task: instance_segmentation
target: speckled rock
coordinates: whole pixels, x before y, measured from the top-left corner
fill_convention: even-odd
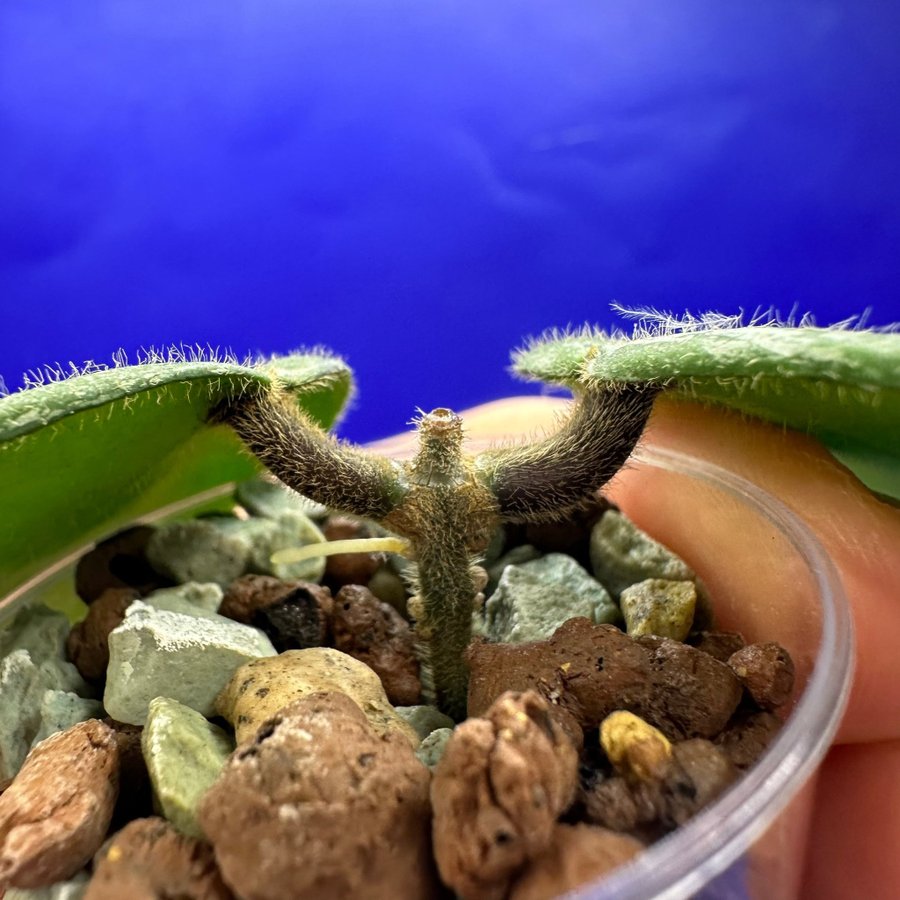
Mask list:
[[[93,602],[109,589],[135,589],[140,596],[166,584],[168,580],[152,568],[146,557],[146,547],[155,530],[153,526],[139,525],[127,528],[97,543],[95,547],[78,560],[75,575],[75,589],[79,597],[89,604]]]
[[[496,590],[485,602],[485,631],[489,640],[502,643],[517,643],[547,639],[562,623],[573,617],[583,616],[595,622],[611,623],[620,620],[619,611],[604,588],[570,557],[556,552],[538,559],[505,568]]]
[[[215,617],[223,598],[223,590],[217,583],[188,582],[179,585],[154,591],[143,598],[143,602],[155,608],[200,617]]]
[[[729,658],[728,663],[756,704],[763,709],[771,711],[778,708],[790,698],[794,683],[794,668],[792,659],[785,649],[775,642],[767,642],[748,645],[737,651]]]
[[[140,596],[134,588],[108,588],[92,602],[87,611],[86,617],[71,628],[66,643],[68,657],[86,680],[101,681],[105,676],[109,660],[108,634],[123,622],[126,609]]]
[[[655,635],[682,641],[688,636],[692,626],[697,598],[696,587],[692,581],[673,581],[662,579],[648,579],[625,588],[620,594],[620,607],[625,621],[627,633],[632,636]]]
[[[684,562],[669,550],[651,538],[617,510],[607,510],[593,528],[590,541],[590,556],[593,573],[616,599],[627,586],[652,578],[681,581],[694,579],[694,573]]]
[[[181,834],[171,825],[156,816],[132,821],[105,843],[94,859],[94,873],[86,891],[83,900],[194,900],[234,900],[233,895],[224,883],[217,867],[212,848],[204,842]]]
[[[31,743],[33,747],[52,734],[69,729],[72,725],[94,718],[101,718],[104,714],[102,705],[98,700],[83,698],[72,692],[53,690],[45,690],[40,703],[40,719],[37,731]]]
[[[508,887],[527,861],[549,848],[557,818],[568,808],[574,798],[578,777],[578,754],[571,742],[549,714],[548,703],[531,690],[522,694],[504,693],[481,718],[471,718],[457,726],[436,769],[430,794],[434,811],[433,832],[434,853],[442,881],[466,900],[500,900],[506,896]]]
[[[117,746],[112,729],[97,720],[89,720],[48,738],[33,750],[9,788],[0,795],[0,891],[10,885],[22,888],[43,887],[72,877],[82,868],[101,844],[111,818],[117,792],[119,775]]]
[[[223,617],[196,617],[150,607],[138,600],[127,611],[125,621],[109,635],[110,658],[104,700],[107,711],[116,720],[139,725],[145,721],[150,701],[157,696],[168,696],[206,715],[212,714],[215,697],[240,665],[251,659],[275,655],[275,650],[268,638],[259,631]]]
[[[239,745],[250,739],[263,722],[294,701],[314,693],[336,691],[348,695],[361,709],[377,733],[384,735],[397,732],[403,735],[414,748],[421,742],[414,729],[398,715],[388,701],[380,680],[375,672],[365,664],[333,648],[310,648],[303,650],[287,651],[277,656],[250,662],[237,669],[216,700],[215,710],[233,725]]]
[[[73,878],[47,887],[31,889],[9,888],[3,896],[3,900],[82,900],[88,883],[89,877],[86,872],[80,872]]]
[[[556,825],[549,845],[542,853],[531,860],[510,891],[507,900],[552,900],[611,873],[615,869],[631,860],[644,849],[644,844],[635,838],[606,829],[584,824],[569,825],[560,823]]]
[[[443,727],[434,730],[424,738],[415,753],[417,758],[433,772],[443,756],[453,732],[453,727]]]
[[[328,897],[365,897],[374,900],[425,900],[436,895],[430,840],[429,774],[405,739],[397,733],[376,734],[358,706],[343,693],[313,694],[290,705],[262,726],[252,741],[239,747],[201,803],[200,822],[213,845],[225,880],[245,900],[312,900]]]
[[[466,653],[470,668],[468,715],[480,715],[503,691],[534,689],[575,718],[583,729],[596,728],[607,715],[618,709],[630,710],[661,730],[671,741],[689,737],[713,737],[721,731],[739,703],[743,689],[729,667],[689,646],[663,638],[647,637],[632,639],[611,625],[596,625],[585,618],[570,619],[546,641],[517,644],[472,643]]]
[[[332,625],[335,648],[365,663],[380,677],[389,701],[393,704],[407,706],[419,703],[421,696],[421,685],[413,632],[408,622],[391,606],[378,600],[365,586],[350,584],[341,588],[335,598]]]
[[[433,706],[427,705],[413,705],[409,706],[395,706],[396,713],[413,727],[421,739],[425,738],[437,729],[453,728],[455,724],[453,720]]]
[[[142,750],[152,785],[155,799],[163,815],[183,834],[199,838],[203,837],[197,818],[197,809],[202,796],[215,780],[235,745],[228,734],[199,713],[177,702],[164,697],[158,697],[150,702],[147,721],[142,734]]]

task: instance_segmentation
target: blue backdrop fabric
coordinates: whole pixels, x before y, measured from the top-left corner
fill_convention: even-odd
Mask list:
[[[874,325],[900,318],[900,4],[836,0],[739,3],[657,0],[428,0],[156,0],[6,0],[0,7],[0,376],[15,390],[25,369],[51,362],[108,361],[115,350],[184,342],[268,353],[321,343],[345,355],[358,374],[360,394],[343,432],[359,440],[401,429],[418,407],[467,405],[518,390],[505,371],[509,349],[549,326],[612,321],[609,303],[683,311],[795,308],[828,323],[871,307]]]

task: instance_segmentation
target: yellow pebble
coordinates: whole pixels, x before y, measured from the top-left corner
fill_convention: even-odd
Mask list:
[[[600,742],[611,763],[620,774],[643,781],[655,781],[663,777],[672,755],[672,746],[666,737],[657,729],[639,717],[627,711],[621,710],[612,713],[603,720],[600,727]]]

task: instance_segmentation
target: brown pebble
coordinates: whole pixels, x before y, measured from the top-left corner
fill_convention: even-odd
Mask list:
[[[85,679],[92,681],[99,681],[105,678],[109,658],[108,635],[124,620],[125,612],[134,600],[140,597],[139,592],[133,588],[107,588],[89,607],[86,617],[72,628],[67,638],[66,647],[68,656]]]
[[[212,848],[207,843],[183,835],[162,818],[151,817],[133,820],[108,841],[94,857],[94,872],[82,900],[167,900],[174,897],[180,900],[232,900],[233,895],[224,883],[217,868]]]
[[[339,588],[345,585],[366,585],[383,562],[378,554],[358,552],[354,553],[335,554],[326,558],[325,580],[335,588]],[[367,538],[371,536],[371,530],[362,522],[343,516],[331,516],[325,523],[322,530],[327,541]]]
[[[272,576],[249,574],[238,578],[229,585],[218,610],[219,614],[261,629],[268,635],[279,652],[327,645],[329,641],[333,601],[329,589],[313,582],[297,581],[284,581]]]
[[[277,716],[263,724],[252,741],[235,751],[201,802],[199,816],[202,829],[212,843],[225,881],[245,900],[295,900],[363,896],[377,900],[434,897],[436,882],[430,844],[429,771],[415,756],[409,743],[401,734],[376,735],[358,706],[343,693],[315,693],[284,708]]]
[[[633,832],[644,824],[657,818],[659,806],[659,785],[628,784],[623,776],[614,776],[609,778],[599,779],[585,791],[582,796],[585,817],[588,822],[606,827],[618,832]]]
[[[746,642],[740,634],[732,632],[703,631],[696,635],[690,642],[700,651],[706,653],[721,662],[726,663],[731,655],[744,647]]]
[[[747,645],[729,658],[728,663],[757,705],[763,709],[771,711],[778,708],[790,698],[794,683],[794,668],[792,660],[787,651],[777,643],[767,642]]]
[[[479,718],[470,718],[456,728],[435,771],[431,794],[434,811],[434,853],[443,882],[466,900],[498,900],[505,897],[510,881],[528,860],[548,849],[557,819],[571,804],[578,784],[578,753],[559,725],[550,717],[548,703],[534,691],[504,694]]]
[[[31,751],[20,771],[0,797],[0,891],[7,887],[40,888],[70,878],[80,870],[96,851],[102,842],[110,822],[118,790],[119,774],[118,748],[113,730],[99,720],[91,719],[50,736]]]
[[[127,528],[96,544],[94,548],[79,559],[75,574],[75,590],[79,597],[87,603],[92,603],[108,589],[134,588],[142,597],[159,588],[171,585],[171,581],[152,569],[145,555],[147,545],[155,530],[152,526],[140,525]]]
[[[584,618],[574,618],[561,625],[547,641],[514,644],[473,643],[466,652],[470,668],[468,714],[478,716],[504,690],[536,690],[554,704],[568,709],[585,730],[596,728],[605,717],[620,708],[637,714],[674,741],[688,737],[713,737],[721,731],[736,708],[742,693],[740,684],[729,667],[691,647],[668,639],[652,637],[633,639],[612,625],[597,625]]]
[[[379,675],[389,700],[393,705],[404,706],[416,705],[421,702],[421,685],[419,675],[419,663],[414,650],[414,636],[408,622],[391,606],[378,600],[368,589],[360,585],[347,585],[341,588],[334,600],[333,629],[334,647],[365,663]]]
[[[574,825],[556,824],[550,844],[543,853],[530,861],[508,895],[508,900],[551,900],[601,878],[632,859],[644,849],[644,844],[631,836],[582,823]]]
[[[727,729],[716,738],[716,742],[728,756],[736,767],[741,770],[746,770],[756,763],[776,735],[782,724],[781,720],[772,713],[763,711],[743,714],[736,716]]]
[[[737,770],[724,752],[714,744],[704,739],[691,739],[674,744],[672,764],[662,783],[662,795],[661,824],[669,830],[683,824],[700,810],[714,801],[737,778]]]

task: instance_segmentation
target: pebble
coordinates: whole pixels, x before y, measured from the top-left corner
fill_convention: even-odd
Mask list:
[[[509,565],[520,565],[538,559],[543,555],[532,545],[524,544],[514,547],[485,568],[489,575],[485,593],[489,597],[496,589],[503,573]]]
[[[200,713],[166,697],[157,697],[150,702],[146,724],[143,730],[141,744],[155,799],[162,814],[183,834],[199,838],[203,837],[197,818],[197,809],[202,796],[215,780],[235,746],[232,739],[224,730],[209,722]]]
[[[485,627],[487,639],[500,643],[517,643],[548,639],[562,623],[574,617],[585,617],[597,623],[611,623],[620,620],[620,612],[605,589],[571,557],[558,553],[551,554],[519,565],[510,565],[504,570],[496,590],[485,602]]]
[[[158,696],[168,696],[206,715],[212,714],[216,696],[239,666],[251,659],[275,655],[275,650],[268,638],[258,630],[220,616],[202,618],[154,608],[140,601],[136,601],[129,607],[124,622],[109,635],[110,660],[103,703],[109,714],[118,721],[134,724],[144,724],[150,701]]]
[[[559,823],[555,827],[549,844],[543,852],[531,860],[523,872],[516,880],[506,900],[552,900],[607,875],[632,859],[646,847],[636,838],[607,829],[582,823],[572,825]]]
[[[81,557],[76,565],[75,580],[75,590],[79,597],[90,605],[108,589],[133,589],[142,595],[166,584],[166,579],[153,569],[146,558],[146,547],[155,530],[154,526],[138,525],[123,530],[97,543],[93,549]]]
[[[429,772],[416,758],[409,743],[397,733],[377,734],[357,704],[341,692],[314,693],[285,707],[230,757],[221,775],[201,801],[200,820],[226,880],[237,895],[254,900],[318,900],[330,897],[404,898],[423,900],[437,896],[430,837]]]
[[[662,778],[672,759],[672,744],[660,731],[632,713],[619,709],[605,718],[600,726],[600,742],[607,757],[619,774],[642,781],[654,781]]]
[[[662,731],[671,741],[689,737],[713,737],[721,731],[737,707],[742,695],[741,685],[729,667],[685,644],[649,636],[633,639],[611,625],[597,625],[582,617],[567,621],[546,641],[517,644],[472,643],[467,652],[470,674],[468,701],[468,715],[480,715],[503,691],[536,689],[554,704],[569,712],[585,730],[598,727],[603,718],[618,709],[628,709]]]
[[[47,887],[31,889],[8,888],[2,900],[82,900],[89,880],[87,872],[80,872],[73,878]]]
[[[370,591],[380,600],[387,603],[397,610],[403,616],[407,616],[407,589],[403,580],[388,564],[383,564],[372,576],[367,585]]]
[[[128,587],[123,588],[108,588],[91,603],[84,618],[72,627],[67,638],[66,647],[68,656],[83,677],[90,681],[102,681],[105,676],[109,661],[108,635],[124,621],[126,609],[140,596],[135,589]]]
[[[746,643],[742,635],[732,632],[702,631],[695,636],[692,642],[697,649],[710,655],[722,662],[727,663],[732,654],[743,648]]]
[[[294,511],[299,512],[314,520],[323,519],[327,513],[326,508],[312,500],[297,493],[281,483],[263,478],[256,478],[237,483],[235,491],[235,501],[252,515],[270,518],[278,518],[282,513]]]
[[[729,658],[728,663],[756,704],[763,709],[771,711],[781,706],[790,698],[794,683],[794,667],[792,659],[785,649],[775,642],[767,642],[748,645],[737,651]]]
[[[651,538],[617,510],[607,510],[593,528],[590,540],[590,557],[593,573],[616,599],[627,586],[652,578],[681,581],[694,579],[694,573],[685,563],[668,549]]]
[[[415,753],[420,762],[433,772],[443,756],[449,741],[453,733],[453,727],[443,727],[434,730],[424,738]]]
[[[324,645],[329,640],[333,600],[329,589],[316,583],[293,580],[285,581],[272,576],[249,574],[239,578],[230,584],[220,607],[220,614],[261,629],[270,639],[278,652]]]
[[[453,728],[455,724],[453,720],[433,706],[427,705],[413,705],[409,706],[395,706],[396,713],[413,727],[418,735],[423,740],[434,731],[438,729]]]
[[[745,770],[751,767],[759,758],[774,738],[782,724],[781,720],[771,712],[739,712],[729,724],[728,728],[716,738],[716,742],[738,769]]]
[[[422,691],[419,670],[419,662],[415,652],[415,637],[409,623],[390,605],[378,600],[367,588],[360,585],[344,585],[334,599],[332,625],[335,648],[363,662],[371,668],[380,678],[389,702],[396,705],[410,706],[419,703]]]
[[[20,888],[39,888],[73,877],[99,848],[110,822],[118,789],[119,773],[118,750],[113,730],[98,720],[89,720],[48,738],[35,748],[12,783],[0,796],[0,891],[10,885]]]
[[[55,690],[45,690],[40,705],[40,720],[37,731],[31,743],[32,748],[52,734],[69,729],[72,725],[94,718],[102,718],[104,713],[102,704],[97,700],[81,697],[71,692]]]
[[[252,547],[249,539],[244,533],[228,532],[216,526],[216,520],[206,518],[169,523],[158,528],[151,537],[147,545],[147,557],[154,568],[177,582],[215,582],[223,587],[248,570]]]
[[[620,607],[625,621],[627,633],[632,636],[653,635],[670,638],[682,642],[689,634],[693,623],[697,597],[696,587],[692,581],[675,581],[660,579],[648,579],[625,588],[620,594]]]
[[[494,900],[505,896],[510,882],[527,861],[545,851],[551,843],[556,820],[573,803],[578,781],[578,753],[560,726],[550,717],[548,703],[534,691],[502,694],[481,717],[469,719],[457,726],[435,771],[431,789],[434,854],[443,883],[467,900]]]
[[[217,583],[211,582],[204,583],[188,582],[173,587],[155,590],[143,598],[143,602],[157,609],[170,611],[198,617],[215,618],[223,597],[223,590]]]
[[[388,701],[379,677],[370,667],[348,655],[332,648],[310,648],[302,650],[287,651],[279,655],[246,663],[235,671],[215,701],[215,711],[229,721],[235,729],[238,746],[251,739],[261,725],[295,700],[319,692],[340,692],[350,697],[361,709],[377,733],[385,736],[397,732],[403,735],[414,748],[421,743],[415,729],[396,713]]]
[[[125,788],[120,790],[113,816],[110,834],[134,819],[153,815],[153,800],[152,787],[141,747],[142,727],[119,722],[108,718],[103,721],[114,730],[120,763],[120,782]]]
[[[222,879],[211,847],[205,842],[181,834],[169,823],[157,816],[133,820],[107,841],[94,858],[93,875],[82,900],[163,900],[168,897],[183,900],[234,900],[234,896]]]

